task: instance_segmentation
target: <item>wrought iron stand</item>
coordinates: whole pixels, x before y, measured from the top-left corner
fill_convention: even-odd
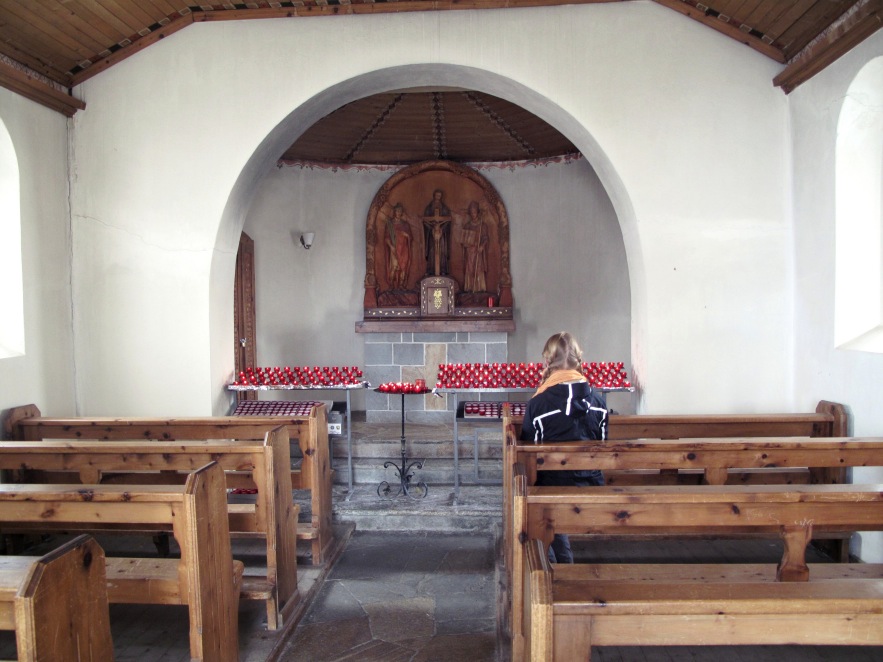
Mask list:
[[[399,480],[398,491],[394,492],[395,485],[387,481],[381,482],[376,489],[379,497],[390,498],[402,495],[417,499],[425,498],[428,493],[428,487],[424,481],[412,482],[413,475],[412,468],[422,469],[424,460],[414,461],[408,463],[406,451],[405,422],[405,394],[403,391],[402,395],[401,420],[401,467],[394,461],[388,461],[383,464],[384,468],[393,467]]]

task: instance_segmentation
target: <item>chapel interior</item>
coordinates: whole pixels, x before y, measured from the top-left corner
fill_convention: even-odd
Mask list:
[[[219,435],[187,437],[174,422],[297,418],[281,462],[292,469],[292,555],[297,587],[287,603],[264,544],[263,499],[251,473],[225,467],[233,565],[233,630],[194,634],[198,599],[159,596],[155,578],[144,604],[105,604],[111,643],[93,659],[390,660],[567,659],[560,629],[544,644],[518,612],[523,571],[534,556],[511,558],[513,489],[521,469],[509,461],[506,422],[520,419],[539,382],[544,340],[556,332],[571,331],[583,346],[582,369],[616,419],[652,424],[617,439],[660,441],[659,417],[682,416],[703,422],[667,438],[702,438],[682,462],[689,465],[712,438],[786,448],[834,436],[844,449],[840,465],[816,468],[761,458],[745,471],[648,467],[623,478],[611,468],[612,490],[712,487],[719,481],[746,491],[778,473],[761,491],[862,488],[880,495],[883,431],[883,30],[880,0],[541,0],[484,2],[345,0],[180,4],[167,0],[14,0],[0,4],[0,463],[4,444],[77,444],[93,438],[131,446],[118,453],[148,453],[150,443],[213,444]],[[765,563],[805,580],[796,547],[812,567],[847,561],[864,580],[883,560],[883,523],[876,514],[852,528],[844,522],[804,526],[803,537],[717,532],[672,543],[646,523],[645,540],[632,548],[612,534],[574,535],[577,563]],[[596,659],[879,659],[883,646],[845,629],[841,641],[802,645],[779,634],[700,638],[701,623],[679,643],[648,635],[645,644],[620,643],[599,623],[596,642],[582,645]],[[0,516],[4,558],[52,556],[80,530],[60,523],[35,536],[19,520],[24,510]],[[118,522],[124,536],[95,532],[102,556],[186,559],[177,529],[140,537]],[[714,431],[717,417],[804,417],[807,432]],[[0,510],[35,470],[22,456],[0,469]],[[31,645],[12,615],[0,630],[0,657],[16,658]],[[39,479],[73,468],[81,483],[129,484],[73,459]],[[138,459],[155,492],[192,474],[154,467]],[[133,440],[110,430],[125,420],[146,428]],[[216,634],[239,650],[203,653]],[[861,442],[870,450],[854,463],[846,448]],[[883,598],[862,583],[873,613]],[[93,422],[84,434],[68,419]],[[267,578],[271,600],[254,588]]]

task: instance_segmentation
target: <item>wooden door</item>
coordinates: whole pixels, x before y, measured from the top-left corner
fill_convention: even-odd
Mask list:
[[[234,292],[234,316],[235,370],[237,374],[249,366],[256,366],[256,323],[255,300],[254,251],[254,242],[244,231],[241,235],[236,261]],[[238,393],[238,400],[256,400],[258,394],[254,391],[242,391]]]

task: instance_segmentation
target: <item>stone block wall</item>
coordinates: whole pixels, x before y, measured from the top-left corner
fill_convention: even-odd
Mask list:
[[[365,378],[374,386],[385,382],[412,381],[419,378],[425,379],[428,387],[435,387],[439,363],[481,363],[508,362],[508,335],[504,332],[478,333],[474,332],[415,333],[414,332],[365,334]],[[440,397],[431,394],[423,396],[404,395],[406,421],[429,423],[450,422],[454,398],[446,396]],[[366,421],[371,422],[393,422],[401,420],[402,395],[398,394],[385,394],[372,391],[366,394]],[[506,393],[476,394],[459,394],[459,400],[504,400]]]

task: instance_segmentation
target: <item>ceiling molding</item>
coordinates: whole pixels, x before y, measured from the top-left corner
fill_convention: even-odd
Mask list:
[[[221,9],[193,12],[194,22],[274,18],[288,18],[318,16],[353,15],[363,15],[428,11],[499,9],[542,7],[557,5],[605,4],[629,0],[543,0],[397,0],[378,2],[371,1],[354,3],[343,0],[338,4],[316,4],[310,5],[279,2],[280,7],[262,7],[239,9]]]
[[[787,60],[782,50],[774,46],[761,35],[752,35],[752,28],[731,23],[729,17],[698,2],[688,2],[684,0],[654,0],[655,2],[678,12],[754,49],[776,61],[784,64]],[[709,0],[709,4],[715,4],[710,0]]]
[[[172,34],[190,25],[195,21],[192,12],[171,20],[164,26],[132,41],[127,45],[106,56],[97,58],[88,66],[73,74],[71,85],[75,86],[104,71],[114,65]]]
[[[819,39],[806,47],[773,81],[774,85],[780,87],[788,94],[801,84],[805,82],[880,29],[883,25],[883,0],[870,0],[844,17]]]
[[[84,110],[87,104],[73,96],[57,89],[34,75],[29,74],[0,60],[0,85],[29,99],[71,118],[78,110]]]

